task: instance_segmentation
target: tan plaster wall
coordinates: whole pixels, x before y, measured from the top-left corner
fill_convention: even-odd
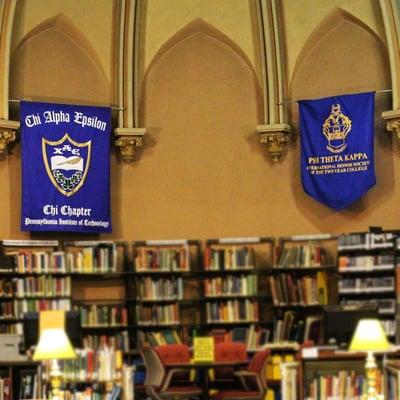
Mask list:
[[[138,165],[135,174],[140,183],[134,201],[128,202],[145,204],[151,207],[136,210],[132,220],[142,221],[137,228],[145,233],[144,237],[203,237],[246,235],[282,235],[323,232],[336,233],[367,229],[371,224],[395,228],[398,220],[397,189],[396,185],[398,161],[392,150],[391,138],[384,131],[380,116],[382,109],[389,106],[387,97],[377,98],[376,125],[376,157],[378,185],[350,209],[340,213],[335,212],[309,198],[301,187],[299,169],[299,140],[292,144],[286,157],[281,164],[272,165],[265,159],[252,126],[260,119],[260,111],[253,99],[260,94],[250,81],[241,83],[246,75],[251,76],[249,68],[243,68],[242,62],[232,50],[225,49],[223,45],[202,35],[195,35],[179,43],[160,58],[150,71],[146,80],[145,116],[144,121],[149,130],[148,140],[151,144]],[[355,35],[354,40],[361,40],[360,49],[369,49],[377,60],[369,65],[369,75],[357,81],[350,73],[339,73],[331,77],[331,82],[341,82],[341,89],[367,83],[374,85],[389,84],[385,54],[381,52],[380,44],[367,32],[357,26],[350,25],[349,29],[361,29],[361,38]],[[304,75],[299,74],[294,86],[303,90],[302,83],[306,74],[314,76],[313,89],[319,94],[323,93],[326,83],[317,74],[319,64],[315,62],[317,54],[304,61]],[[367,63],[354,51],[349,56],[350,65],[363,69]],[[353,41],[338,46],[338,51],[353,47]],[[320,52],[321,62],[327,54]],[[149,219],[153,219],[157,223],[148,225]],[[148,176],[152,176],[151,183],[146,184]],[[170,155],[167,149],[176,149]],[[155,160],[152,165],[147,164],[151,159]],[[347,35],[354,36],[353,30]]]
[[[157,52],[161,48],[165,41],[194,20],[200,18],[213,26],[227,36],[239,46],[249,59],[255,68],[261,80],[261,72],[259,58],[259,46],[255,12],[255,0],[225,0],[221,1],[209,0],[176,0],[172,1],[160,0],[143,0],[144,12],[143,30],[145,39],[144,52],[144,70],[149,66]]]
[[[303,1],[293,0],[282,0],[283,18],[285,22],[287,68],[289,78],[291,78],[299,54],[305,42],[323,18],[333,11],[335,7],[340,8],[350,13],[359,19],[367,25],[376,33],[381,40],[385,43],[385,33],[380,10],[379,1],[375,0],[307,0]],[[346,59],[342,57],[342,62],[346,63]]]
[[[13,188],[12,182],[10,178],[10,161],[0,163],[0,182],[2,182],[2,188],[0,192],[0,201],[2,213],[1,211],[0,216],[0,230],[3,237],[8,237],[11,233],[12,229],[12,225],[11,221],[12,219],[11,210],[11,206],[12,202],[11,193],[15,195]]]
[[[255,44],[247,45],[255,37],[248,22],[252,2],[233,1],[221,23],[217,10],[204,11],[211,1],[190,1],[165,2],[173,8],[165,11],[162,0],[150,0],[147,5],[157,8],[147,10],[145,46],[155,54],[171,36],[199,16],[233,40],[232,46],[203,30],[175,43],[163,54],[158,53],[155,61],[148,70],[144,84],[140,119],[148,130],[139,160],[134,165],[120,165],[112,155],[111,175],[112,207],[114,231],[111,237],[127,239],[200,238],[223,236],[283,235],[287,234],[365,230],[370,225],[381,225],[387,228],[399,228],[399,152],[384,131],[379,112],[389,107],[389,97],[380,97],[377,106],[376,156],[378,185],[351,209],[341,213],[331,211],[308,197],[301,188],[299,177],[299,142],[292,144],[289,152],[280,164],[271,165],[266,158],[254,127],[261,122],[261,90],[252,63]],[[318,74],[324,59],[329,56],[329,48],[311,43],[309,53],[301,54],[310,32],[322,22],[314,9],[314,21],[297,25],[288,21],[286,29],[293,36],[299,35],[304,38],[292,57],[302,54],[298,69],[290,84],[294,96],[300,94],[311,85],[316,94],[325,95],[328,89],[356,90],[367,85],[390,85],[384,47],[371,34],[352,30],[342,36],[337,48],[343,50],[353,45],[355,31],[365,46],[350,54],[346,69],[340,69],[326,81]],[[79,80],[78,73],[98,70],[96,65],[88,64],[86,58],[76,57],[74,66],[78,75],[70,80],[55,68],[51,82],[41,73],[34,55],[41,51],[38,45],[27,41],[25,50],[16,55],[21,65],[12,70],[12,92],[16,97],[31,87],[31,96],[86,102],[94,84],[91,79]],[[0,163],[0,178],[3,186],[0,192],[0,202],[4,211],[0,216],[0,237],[28,237],[19,231],[20,203],[20,149],[18,145],[8,161]],[[35,17],[28,17],[28,7],[46,8],[43,0],[23,0],[16,21],[17,42],[30,31],[24,21]],[[50,35],[39,39],[50,45],[57,43],[63,57],[79,51],[69,44]],[[86,20],[78,23],[73,19],[79,32],[95,31],[97,23],[85,7]],[[50,19],[57,13],[69,9],[69,1],[49,2],[59,7],[51,13],[43,12]],[[358,15],[370,15],[371,1],[351,2],[366,10],[357,10]],[[92,102],[102,101],[104,95],[93,91]],[[96,50],[102,64],[107,65],[107,56]],[[94,48],[104,39],[104,32],[99,31]],[[361,57],[363,48],[368,50],[369,64]],[[308,6],[313,0],[306,0],[305,15],[311,21]],[[47,19],[35,10],[37,24]],[[317,2],[322,5],[321,17],[326,15],[325,5],[333,2]],[[106,84],[98,89],[107,94],[112,89]],[[304,80],[307,73],[315,78],[309,83]],[[93,5],[95,16],[102,12]],[[152,58],[147,49],[146,62]],[[186,5],[182,9],[172,4]],[[351,71],[357,71],[357,81]]]
[[[124,225],[123,231],[131,231],[135,237],[203,237],[219,235],[260,233],[258,212],[263,208],[261,197],[265,190],[254,192],[254,183],[259,187],[266,186],[262,172],[268,168],[254,133],[254,124],[259,118],[260,109],[257,100],[259,92],[255,77],[245,61],[223,43],[199,32],[180,42],[171,49],[151,68],[146,79],[144,109],[144,121],[148,131],[146,148],[141,159],[131,173],[123,168],[121,186],[132,184],[136,187],[122,198],[122,208],[127,210],[128,221],[138,221],[131,227]],[[131,207],[140,203],[142,207]]]
[[[29,99],[70,103],[79,101],[88,104],[112,104],[111,92],[109,84],[103,72],[99,67],[99,62],[89,45],[77,29],[64,17],[58,17],[43,24],[26,36],[12,54],[10,64],[11,75],[10,80],[10,96],[14,99]]]
[[[15,49],[27,33],[46,20],[60,14],[65,15],[84,35],[93,47],[99,58],[100,62],[99,66],[103,71],[110,82],[114,70],[113,66],[114,62],[112,53],[113,33],[115,26],[114,18],[115,16],[115,0],[17,0],[16,15],[14,26],[13,37],[11,45],[11,54]]]

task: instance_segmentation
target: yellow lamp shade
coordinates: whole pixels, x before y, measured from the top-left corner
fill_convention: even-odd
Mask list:
[[[40,335],[39,342],[34,353],[33,360],[65,359],[75,358],[76,356],[75,352],[64,330],[62,329],[43,329]]]
[[[361,319],[358,323],[350,345],[349,350],[354,351],[385,351],[390,348],[390,344],[387,339],[387,337],[381,324],[379,320],[375,319]]]

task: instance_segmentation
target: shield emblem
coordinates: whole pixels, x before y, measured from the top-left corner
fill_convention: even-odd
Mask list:
[[[80,143],[75,141],[66,133],[63,138],[57,141],[52,141],[42,138],[42,154],[47,173],[51,181],[58,191],[64,195],[69,197],[76,193],[83,185],[85,181],[90,163],[91,149],[91,141]]]

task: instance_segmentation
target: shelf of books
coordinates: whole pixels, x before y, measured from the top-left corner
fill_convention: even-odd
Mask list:
[[[377,303],[381,322],[388,336],[393,340],[395,333],[396,295],[396,277],[394,243],[395,237],[391,232],[383,233],[362,232],[364,233],[353,233],[340,236],[338,242],[338,270],[340,277],[338,287],[339,303],[352,305],[370,303]]]
[[[270,309],[271,297],[266,283],[268,274],[272,266],[274,250],[274,239],[267,237],[252,237],[250,238],[230,238],[210,239],[206,241],[205,245],[202,276],[204,276],[203,293],[204,317],[204,331],[208,332],[219,341],[227,338],[247,343],[248,348],[255,348],[267,342],[270,338],[271,313]]]
[[[27,361],[14,362],[6,361],[0,361],[0,398],[6,400],[21,400],[37,398],[41,398],[42,390],[41,368],[38,363]]]
[[[352,399],[363,399],[366,394],[367,384],[365,376],[365,354],[361,353],[347,352],[343,351],[339,352],[330,350],[322,350],[315,354],[309,355],[304,348],[299,363],[299,375],[300,399],[309,400]],[[383,368],[382,355],[379,355],[377,360],[378,366],[376,373],[376,389],[379,396],[383,396],[385,381],[383,378]]]
[[[132,368],[124,364],[122,351],[106,346],[95,349],[89,347],[76,350],[76,358],[72,360],[60,360],[59,365],[63,377],[62,381],[60,394],[63,399],[82,399],[107,400],[120,398],[122,393],[124,398],[132,399],[133,384],[132,380],[133,372]],[[45,394],[49,391],[49,384],[50,362],[45,362],[43,368],[42,379],[45,384],[42,389]]]
[[[133,280],[133,276],[129,274],[128,261],[128,247],[127,242],[121,241],[65,241],[63,245],[65,256],[66,270],[71,275],[72,285],[72,308],[80,312],[81,323],[84,340],[84,344],[90,343],[90,349],[96,350],[105,347],[105,344],[111,345],[110,349],[115,350],[114,345],[118,344],[118,350],[127,351],[131,348],[130,340],[134,316],[129,314],[127,300],[130,296],[129,287],[129,282]]]
[[[336,256],[337,236],[328,234],[320,234],[318,235],[300,235],[280,238],[278,242],[278,248],[276,260],[269,277],[269,281],[274,309],[274,315],[273,342],[293,342],[301,343],[310,340],[319,343],[322,339],[322,309],[324,305],[337,303],[337,294],[335,289],[337,284],[336,275]]]
[[[395,262],[394,260],[395,268],[395,295],[396,301],[391,300],[390,304],[388,303],[385,307],[389,311],[390,309],[391,314],[395,313],[395,340],[398,345],[400,342],[400,238],[398,233],[395,239]]]
[[[171,343],[190,342],[193,330],[201,324],[202,318],[199,302],[201,297],[201,291],[200,282],[197,274],[201,257],[200,240],[149,240],[147,241],[136,241],[132,243],[135,278],[134,286],[135,300],[131,302],[135,307],[137,333],[135,340],[136,348],[140,348],[147,344],[156,345]]]
[[[385,399],[400,399],[400,364],[399,360],[387,360],[384,364],[384,385],[385,383],[384,389],[384,393]]]
[[[130,325],[125,299],[130,297],[126,289],[131,276],[127,268],[127,245],[123,242],[99,241],[80,241],[59,243],[55,240],[2,240],[0,262],[0,332],[22,334],[23,315],[27,312],[59,309],[64,310],[79,309],[81,317],[84,349],[77,352],[84,351],[105,353],[115,355],[130,350],[129,329],[133,329]],[[37,366],[13,366],[9,374],[11,389],[10,399],[41,398],[46,389],[39,381],[42,374],[37,372]],[[93,386],[91,381],[89,386],[82,394],[92,394],[99,399],[106,393],[101,386]],[[7,387],[8,377],[4,376],[3,387]],[[19,393],[15,392],[14,388],[19,388]]]
[[[2,240],[1,245],[0,272],[0,333],[15,333],[22,334],[22,319],[25,312],[57,309],[66,310],[71,310],[71,277],[66,274],[64,254],[60,249],[59,241],[13,240]]]

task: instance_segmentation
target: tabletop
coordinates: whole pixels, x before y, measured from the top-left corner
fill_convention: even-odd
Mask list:
[[[228,361],[220,362],[216,361],[200,362],[193,362],[187,363],[189,362],[177,363],[168,363],[164,365],[170,368],[207,368],[240,367],[247,366],[249,363],[249,361],[245,360],[241,361]]]

